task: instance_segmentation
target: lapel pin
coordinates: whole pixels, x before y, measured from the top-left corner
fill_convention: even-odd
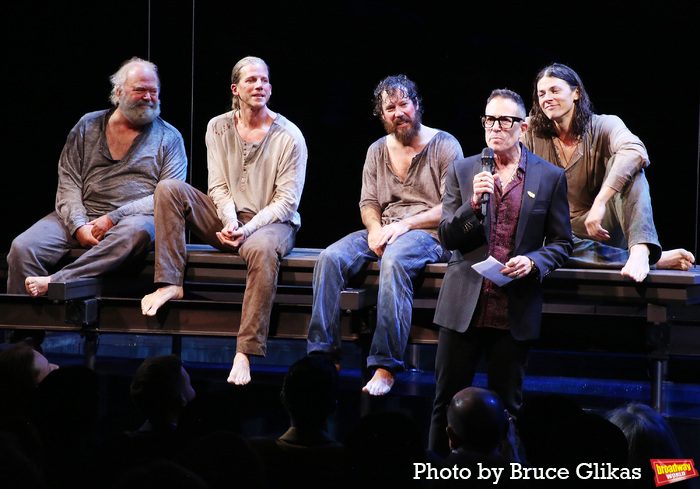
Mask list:
[[[535,198],[535,194],[531,191],[527,191],[527,193],[529,197],[534,199]]]

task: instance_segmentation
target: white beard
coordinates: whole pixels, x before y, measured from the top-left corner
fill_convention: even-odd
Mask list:
[[[142,126],[151,123],[154,119],[160,115],[160,101],[153,103],[147,104],[141,101],[135,103],[130,101],[125,98],[121,98],[119,105],[119,108],[123,115],[134,125]]]

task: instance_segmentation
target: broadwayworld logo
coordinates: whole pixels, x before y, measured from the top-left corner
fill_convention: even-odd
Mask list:
[[[658,487],[699,476],[692,459],[652,459],[650,460],[655,476],[656,487]]]

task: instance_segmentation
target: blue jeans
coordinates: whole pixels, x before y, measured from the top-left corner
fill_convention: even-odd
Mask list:
[[[411,326],[413,295],[413,281],[428,263],[448,260],[449,254],[436,239],[426,232],[418,230],[412,230],[398,237],[395,242],[387,246],[381,259],[377,303],[377,323],[367,362],[369,368],[380,367],[395,371],[402,370],[404,366],[403,357]],[[369,248],[367,240],[368,232],[362,229],[349,235],[325,249],[320,255],[314,269],[313,286],[313,307],[308,336],[308,352],[327,352],[339,357],[341,348],[340,307],[341,291],[347,286],[350,279],[365,268],[368,263],[377,259],[377,255]]]

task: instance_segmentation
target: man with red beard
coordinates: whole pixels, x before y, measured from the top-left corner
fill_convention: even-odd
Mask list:
[[[59,161],[59,177],[55,211],[42,219],[14,240],[8,256],[8,293],[41,296],[47,294],[49,282],[96,276],[115,269],[134,256],[149,251],[156,236],[153,215],[153,195],[158,181],[172,178],[184,180],[187,169],[187,160],[183,139],[178,130],[160,118],[160,82],[155,64],[138,58],[131,58],[111,78],[113,108],[85,114],[69,134]],[[60,270],[55,269],[57,264],[70,250],[77,248],[88,249],[78,259]]]
[[[374,91],[375,113],[383,123],[388,134],[370,146],[364,165],[360,206],[362,220],[366,229],[352,233],[323,250],[315,267],[313,282],[313,310],[308,333],[308,353],[330,353],[339,365],[341,356],[340,295],[352,277],[364,269],[370,261],[379,260],[380,270],[377,303],[377,323],[367,362],[368,368],[375,370],[373,377],[362,389],[372,395],[385,395],[393,387],[396,373],[404,369],[403,357],[411,325],[414,280],[428,263],[446,261],[450,256],[437,239],[437,228],[441,214],[445,178],[449,162],[462,157],[462,150],[457,140],[448,133],[421,124],[423,107],[415,84],[403,74],[383,79]]]

